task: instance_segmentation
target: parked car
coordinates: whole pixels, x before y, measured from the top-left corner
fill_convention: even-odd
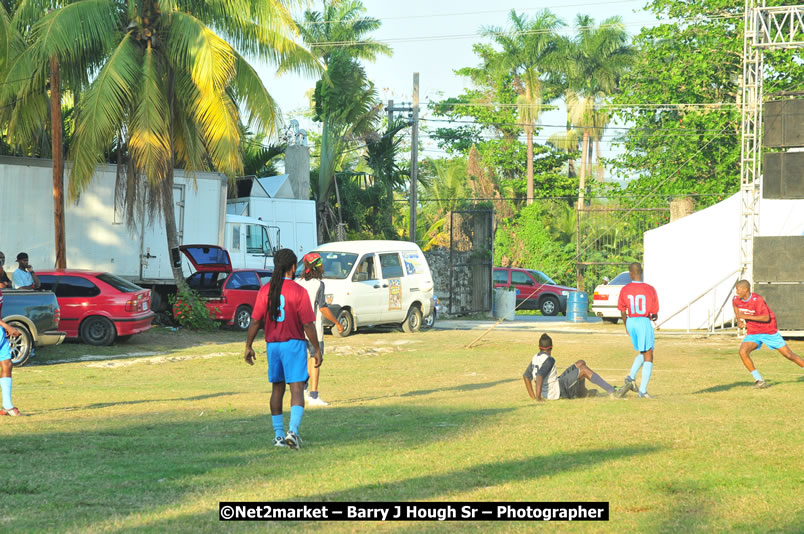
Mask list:
[[[20,331],[20,336],[9,339],[12,357],[12,365],[19,367],[28,362],[30,358],[35,357],[35,348],[44,346],[61,344],[66,336],[66,332],[58,330],[60,319],[60,308],[55,294],[50,291],[39,291],[6,289],[2,291],[2,311],[3,321]]]
[[[632,281],[629,273],[626,271],[619,274],[607,284],[598,285],[594,290],[591,309],[594,314],[606,321],[616,324],[620,318],[621,314],[617,307],[620,292],[623,287]]]
[[[251,323],[251,315],[258,292],[263,285],[270,283],[272,269],[241,269],[233,270],[228,251],[216,245],[187,245],[179,248],[197,271],[187,278],[188,287],[197,291],[204,298],[207,309],[214,315],[215,319],[242,330],[247,330]]]
[[[423,318],[430,314],[433,306],[433,279],[427,262],[422,251],[415,243],[400,241],[366,240],[338,242],[321,245],[315,250],[323,259],[326,297],[330,310],[344,328],[344,332],[340,334],[334,329],[333,334],[341,337],[349,335],[364,325],[399,325],[407,332],[419,331]]]
[[[493,282],[495,288],[504,288],[513,287],[516,292],[516,305],[519,310],[539,310],[544,316],[554,316],[560,313],[566,314],[567,304],[567,298],[570,292],[575,292],[575,288],[559,285],[543,272],[535,270],[496,267],[493,271]]]
[[[151,291],[118,276],[107,272],[68,269],[37,272],[42,288],[54,292],[61,310],[61,325],[69,338],[80,338],[83,343],[98,346],[110,345],[116,340],[124,341],[135,334],[144,332],[150,329],[154,314],[151,308]]]

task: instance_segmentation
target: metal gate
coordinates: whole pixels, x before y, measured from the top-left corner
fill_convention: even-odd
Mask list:
[[[493,265],[493,232],[494,216],[492,208],[482,209],[460,210],[450,212],[449,223],[450,231],[449,314],[483,313],[491,311],[493,291],[492,277]]]

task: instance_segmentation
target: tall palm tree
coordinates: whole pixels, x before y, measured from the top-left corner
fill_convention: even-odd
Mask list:
[[[320,72],[319,63],[294,40],[295,26],[285,0],[126,0],[77,0],[50,11],[31,24],[31,43],[23,58],[30,68],[28,81],[12,86],[24,106],[28,94],[36,95],[50,57],[60,57],[63,77],[81,92],[77,104],[76,124],[69,155],[71,162],[69,192],[73,200],[91,183],[97,164],[104,162],[114,139],[126,149],[125,195],[129,208],[135,204],[144,179],[150,198],[149,207],[163,215],[169,250],[179,246],[173,203],[173,169],[177,164],[190,172],[212,168],[233,178],[242,172],[240,109],[246,110],[246,123],[268,133],[274,130],[278,112],[275,102],[244,55],[279,64],[283,69],[312,73]],[[177,286],[184,286],[181,268],[172,267]],[[13,67],[6,75],[8,80],[19,67]]]
[[[514,81],[518,91],[517,104],[518,114],[527,138],[527,203],[532,204],[534,196],[533,163],[533,133],[541,112],[547,83],[546,76],[554,62],[558,60],[558,41],[555,31],[564,24],[548,10],[539,11],[532,19],[524,14],[518,14],[512,9],[509,17],[510,27],[505,30],[496,26],[483,29],[483,35],[492,38],[503,50],[497,57],[497,67],[514,74]]]
[[[620,17],[611,17],[606,19],[596,28],[594,18],[587,15],[577,15],[576,22],[578,32],[573,40],[563,47],[563,51],[567,89],[565,95],[569,118],[569,122],[583,131],[582,158],[579,186],[579,198],[582,203],[588,170],[591,165],[590,153],[594,142],[599,163],[599,143],[603,132],[610,119],[609,115],[603,108],[606,99],[617,91],[620,77],[630,68],[636,56],[634,48],[628,43],[629,38]]]

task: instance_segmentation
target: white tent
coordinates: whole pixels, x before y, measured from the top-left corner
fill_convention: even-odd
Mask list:
[[[645,280],[656,288],[660,303],[659,324],[662,329],[708,329],[713,320],[717,324],[734,319],[731,305],[732,287],[739,275],[740,219],[740,195],[737,194],[717,204],[644,234],[644,262]],[[804,236],[804,200],[782,200],[760,199],[759,236]]]

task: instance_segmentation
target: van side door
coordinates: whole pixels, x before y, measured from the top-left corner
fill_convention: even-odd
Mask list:
[[[351,279],[351,299],[354,317],[357,325],[376,324],[381,321],[383,306],[387,306],[387,300],[383,300],[387,293],[387,283],[379,278],[378,260],[375,254],[370,253],[362,256],[358,262],[357,267]]]
[[[401,322],[405,320],[410,303],[410,287],[409,278],[405,276],[399,253],[380,253],[379,258],[381,270],[382,288],[385,292],[383,299],[383,311],[382,316],[384,322]]]

